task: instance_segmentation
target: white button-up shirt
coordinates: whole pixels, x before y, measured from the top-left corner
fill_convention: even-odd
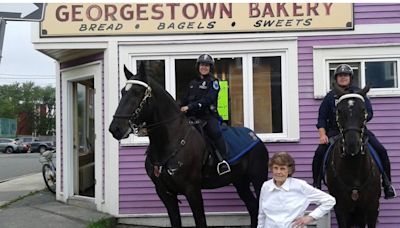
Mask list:
[[[296,178],[288,177],[282,186],[276,186],[273,179],[266,181],[263,185],[261,191],[259,206],[258,224],[257,228],[290,228],[295,219],[304,216],[304,212],[311,203],[314,203],[320,205],[312,211],[309,215],[310,216],[317,220],[330,211],[336,202],[334,197],[318,189],[313,187],[304,181]]]

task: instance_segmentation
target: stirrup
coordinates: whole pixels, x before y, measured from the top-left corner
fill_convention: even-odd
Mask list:
[[[231,171],[229,164],[224,160],[222,161],[217,164],[217,169],[218,175],[223,175]],[[222,165],[225,165],[227,168],[227,170],[221,172],[221,170],[220,170]]]

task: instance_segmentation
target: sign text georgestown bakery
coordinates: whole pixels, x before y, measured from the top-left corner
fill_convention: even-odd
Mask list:
[[[199,33],[259,32],[268,31],[287,31],[349,29],[353,29],[353,4],[335,3],[169,3],[149,4],[141,3],[139,4],[48,4],[45,14],[45,18],[41,24],[41,37],[64,36],[122,35],[147,34]]]

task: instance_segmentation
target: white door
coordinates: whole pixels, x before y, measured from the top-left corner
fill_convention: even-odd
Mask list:
[[[65,201],[72,197],[88,200],[95,203],[97,196],[101,195],[102,187],[102,147],[101,137],[96,137],[96,135],[102,135],[103,124],[102,106],[102,86],[101,61],[91,63],[61,70],[61,77],[62,81],[61,88],[61,104],[60,116],[61,122],[62,148],[61,155],[63,159],[62,163],[56,169],[61,171],[62,185],[59,190],[63,193],[63,197]]]

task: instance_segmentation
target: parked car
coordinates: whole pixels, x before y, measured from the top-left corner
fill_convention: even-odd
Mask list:
[[[22,141],[12,139],[4,138],[0,138],[0,151],[4,153],[24,152],[26,152],[29,150],[29,146],[27,144],[20,142]]]
[[[30,152],[38,152],[42,153],[47,150],[53,150],[55,149],[52,141],[42,141],[37,138],[33,137],[21,137],[16,140],[18,140],[29,145]]]

